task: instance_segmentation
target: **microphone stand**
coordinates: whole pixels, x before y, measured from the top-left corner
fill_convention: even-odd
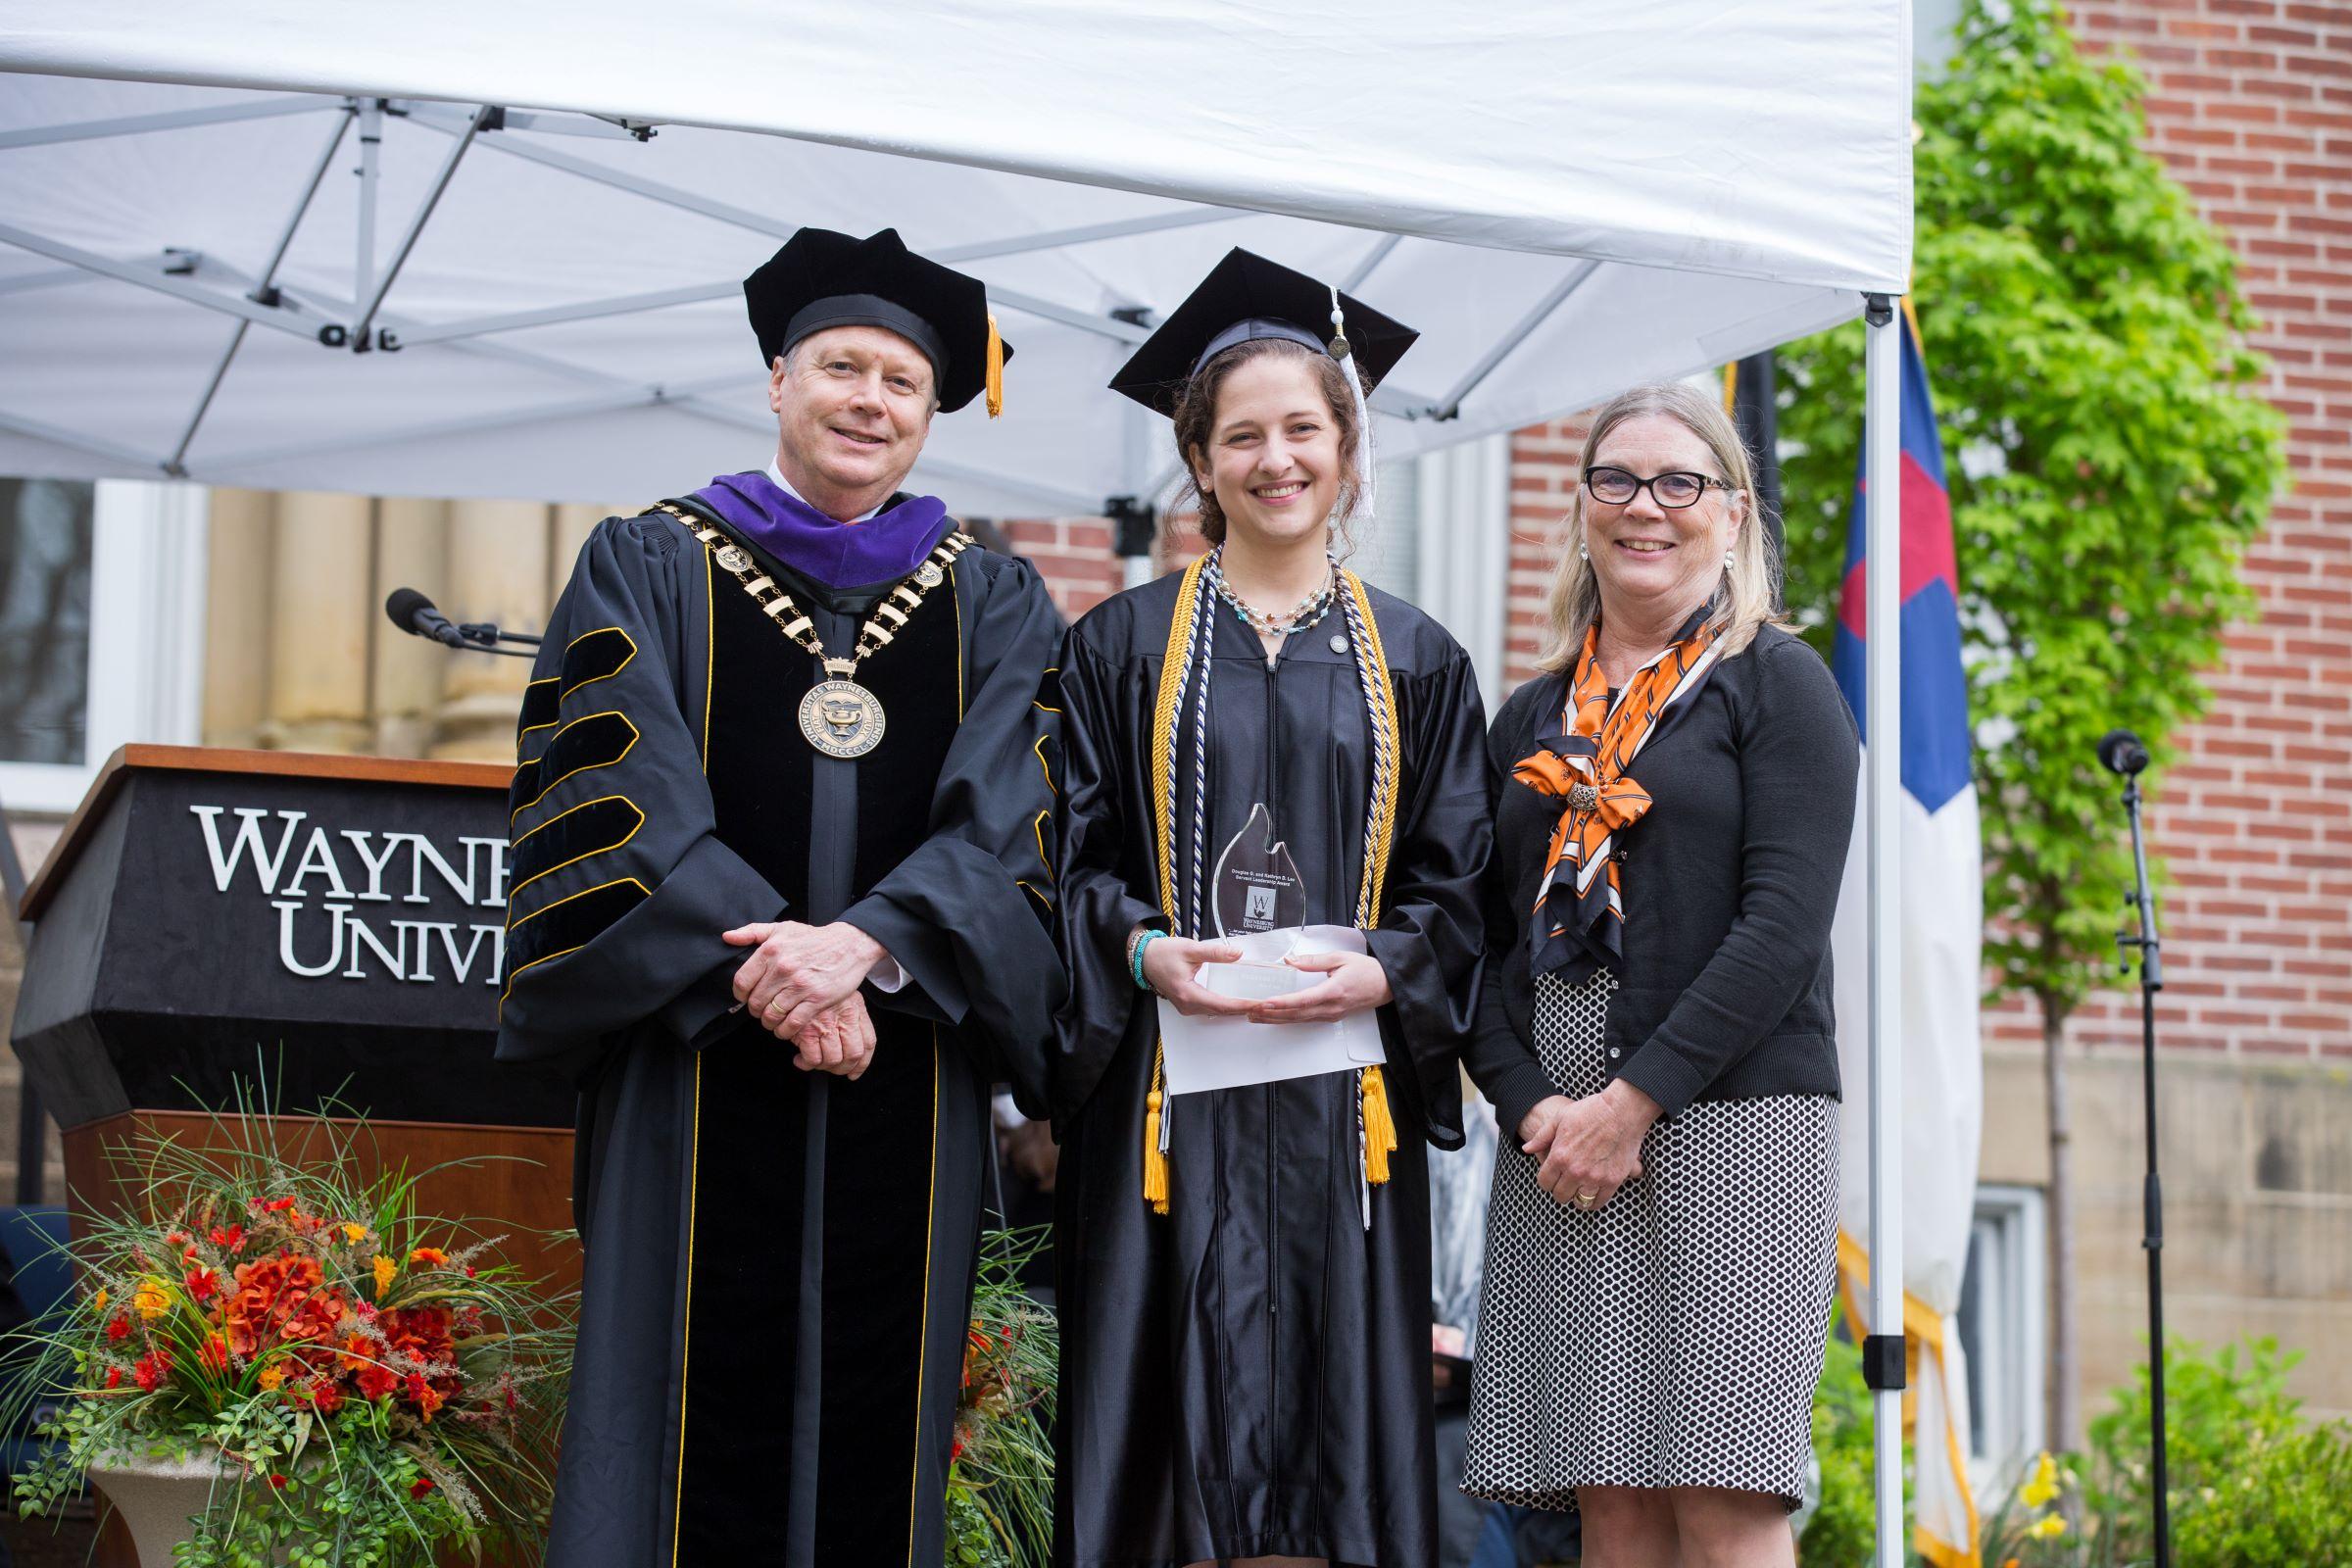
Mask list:
[[[500,642],[514,643],[535,650],[543,640],[538,636],[504,631],[493,623],[457,623],[455,629],[466,641],[469,650],[490,653],[507,657],[533,658],[533,654],[520,648],[509,649],[496,646]]]
[[[2166,1424],[2165,1348],[2161,1256],[2163,1242],[2163,1205],[2159,1170],[2155,1038],[2155,997],[2164,986],[2160,948],[2143,836],[2138,773],[2127,773],[2123,801],[2131,824],[2136,885],[2126,906],[2137,909],[2138,929],[2134,935],[2129,925],[2118,932],[2119,972],[2129,974],[2131,950],[2137,949],[2140,962],[2146,1163],[2143,1192],[2143,1247],[2147,1260],[2149,1320],[2153,1510],[2155,1568],[2171,1568]]]

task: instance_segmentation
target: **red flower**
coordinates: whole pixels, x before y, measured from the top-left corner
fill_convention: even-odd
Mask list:
[[[216,1374],[225,1372],[229,1357],[228,1347],[222,1338],[216,1334],[209,1337],[200,1350],[200,1362],[209,1370]]]
[[[111,1390],[119,1388],[122,1380],[123,1370],[122,1366],[118,1364],[108,1366],[104,1388]]]
[[[231,1225],[224,1228],[217,1226],[210,1231],[209,1238],[214,1245],[233,1252],[240,1250],[244,1244],[245,1237],[242,1225]]]
[[[953,1442],[951,1455],[952,1461],[960,1458],[965,1446],[961,1437],[957,1435]]]
[[[106,1336],[111,1343],[119,1343],[129,1336],[131,1329],[126,1312],[119,1311],[106,1324]]]
[[[220,1286],[219,1274],[209,1267],[199,1267],[185,1273],[185,1283],[191,1297],[196,1302],[204,1302],[220,1293]]]
[[[290,1484],[288,1477],[282,1474],[273,1473],[269,1478],[269,1484],[273,1490],[282,1491]]]
[[[430,1477],[421,1475],[411,1485],[410,1492],[413,1498],[421,1499],[435,1489],[435,1483]]]
[[[165,1245],[171,1248],[183,1248],[189,1244],[191,1237],[184,1231],[174,1230],[168,1233],[164,1239]]]
[[[266,1212],[283,1212],[293,1208],[297,1200],[293,1195],[257,1203],[258,1210]]]
[[[172,1362],[168,1351],[160,1347],[138,1358],[133,1369],[134,1380],[142,1393],[154,1393],[170,1373]]]
[[[332,1383],[323,1379],[308,1387],[306,1392],[313,1406],[322,1415],[330,1415],[339,1409],[344,1397],[341,1390]]]

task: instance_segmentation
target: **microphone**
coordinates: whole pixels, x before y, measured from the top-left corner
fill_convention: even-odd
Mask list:
[[[2150,763],[2149,754],[2137,736],[2130,730],[2119,728],[2108,732],[2096,745],[2097,760],[2111,771],[2128,777],[2137,775]]]
[[[412,587],[399,587],[389,595],[385,604],[386,613],[395,625],[405,632],[438,642],[451,648],[465,648],[470,646],[458,628],[446,619],[427,597]]]

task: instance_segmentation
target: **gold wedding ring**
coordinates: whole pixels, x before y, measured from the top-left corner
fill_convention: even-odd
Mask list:
[[[1595,1190],[1586,1189],[1579,1192],[1576,1199],[1578,1205],[1583,1208],[1590,1209],[1592,1205],[1597,1194]]]

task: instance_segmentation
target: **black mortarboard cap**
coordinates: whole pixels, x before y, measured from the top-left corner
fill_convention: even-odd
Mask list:
[[[997,337],[983,282],[908,251],[894,229],[886,228],[862,240],[834,231],[805,226],[743,282],[747,307],[766,366],[812,332],[838,325],[873,325],[894,331],[915,345],[932,364],[941,411],[954,412],[990,389],[992,415],[1001,401],[1001,367],[1013,351]]]
[[[1259,338],[1283,338],[1330,353],[1336,330],[1332,322],[1332,287],[1309,276],[1238,247],[1233,248],[1138,349],[1110,382],[1111,388],[1165,416],[1172,416],[1181,388],[1203,362],[1234,344]],[[1343,292],[1339,295],[1347,342],[1367,394],[1416,340],[1419,333]]]

